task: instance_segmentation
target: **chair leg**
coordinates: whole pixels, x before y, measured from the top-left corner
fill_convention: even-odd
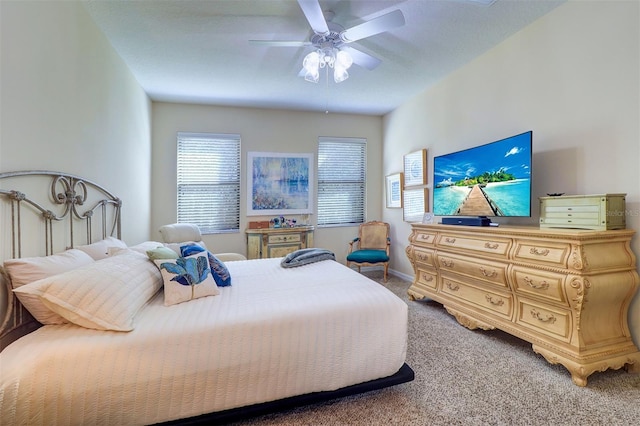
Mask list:
[[[388,268],[388,264],[385,264],[384,267],[384,282],[387,282]]]

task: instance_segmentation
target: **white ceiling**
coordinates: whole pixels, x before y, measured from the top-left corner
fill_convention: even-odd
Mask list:
[[[405,16],[405,26],[349,44],[382,60],[381,65],[370,71],[355,65],[349,70],[350,78],[339,85],[322,75],[319,84],[310,83],[298,76],[304,56],[311,51],[311,47],[270,47],[253,44],[248,40],[308,40],[312,32],[297,0],[85,0],[85,7],[153,101],[179,102],[381,115],[387,113],[564,2],[547,0],[498,0],[488,6],[472,0],[320,0],[322,10],[334,12],[333,22],[348,28],[399,8]]]

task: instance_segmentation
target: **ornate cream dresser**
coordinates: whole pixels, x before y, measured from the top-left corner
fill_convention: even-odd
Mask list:
[[[428,298],[440,303],[463,325],[471,329],[500,329],[532,343],[533,350],[551,363],[564,365],[569,371],[576,386],[586,386],[588,376],[594,372],[627,367],[628,371],[640,372],[640,353],[631,338],[627,320],[628,308],[640,281],[636,268],[636,257],[629,247],[634,230],[593,231],[589,230],[555,230],[530,227],[473,227],[435,224],[413,224],[406,253],[415,271],[415,279],[407,292],[412,300]]]
[[[306,248],[313,247],[313,226],[296,226],[298,227],[283,228],[247,229],[247,255],[248,259],[270,258],[283,257],[296,250]]]

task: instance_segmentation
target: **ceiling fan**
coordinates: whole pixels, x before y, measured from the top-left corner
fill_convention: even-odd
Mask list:
[[[306,56],[303,62],[303,68],[298,75],[304,76],[306,81],[318,82],[320,68],[333,69],[334,81],[338,83],[347,79],[348,75],[347,69],[354,63],[371,71],[380,64],[381,60],[375,57],[350,46],[348,44],[405,25],[404,15],[399,9],[385,14],[353,27],[346,29],[332,21],[333,13],[329,12],[323,13],[318,0],[297,0],[305,16],[313,31],[313,35],[306,41],[252,40],[250,42],[264,45],[288,47],[313,46],[314,50]]]

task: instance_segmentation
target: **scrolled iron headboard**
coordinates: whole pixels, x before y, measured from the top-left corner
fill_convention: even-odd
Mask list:
[[[121,239],[121,213],[122,201],[100,185],[82,177],[66,173],[51,171],[36,170],[0,173],[0,260],[23,257],[23,253],[33,256],[48,255],[83,244],[88,244],[110,236]],[[0,350],[18,338],[38,328],[40,325],[20,303],[11,290],[10,279],[0,264]]]

